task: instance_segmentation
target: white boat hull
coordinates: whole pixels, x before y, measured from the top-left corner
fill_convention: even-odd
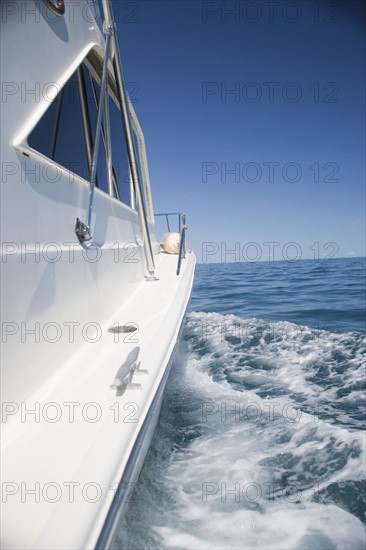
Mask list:
[[[15,1],[1,3],[1,67],[5,82],[1,116],[1,148],[2,170],[1,201],[1,306],[2,328],[1,370],[2,424],[1,453],[2,496],[1,509],[2,524],[1,546],[8,549],[89,549],[107,545],[125,485],[135,481],[142,466],[158,417],[170,363],[191,293],[195,267],[195,255],[188,251],[177,276],[177,256],[161,253],[156,240],[146,165],[141,162],[145,176],[146,228],[141,222],[141,206],[137,212],[133,201],[128,205],[99,188],[95,189],[90,228],[93,244],[82,245],[75,234],[75,219],[86,220],[91,183],[29,145],[28,138],[54,100],[51,82],[60,90],[82,62],[91,63],[86,57],[92,51],[103,57],[105,42],[95,2],[65,2],[64,16],[49,16],[46,2]],[[146,280],[147,267],[146,226],[151,239],[156,280]]]

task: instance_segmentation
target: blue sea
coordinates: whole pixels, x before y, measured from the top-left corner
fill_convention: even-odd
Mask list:
[[[145,465],[115,537],[113,548],[144,549],[299,549],[365,549],[366,496],[365,459],[365,258],[313,261],[245,263],[198,265],[194,289],[185,325],[167,385],[160,420]]]

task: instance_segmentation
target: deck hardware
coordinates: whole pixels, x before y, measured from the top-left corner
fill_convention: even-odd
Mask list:
[[[127,389],[132,390],[136,390],[141,391],[142,387],[142,385],[140,384],[131,382],[127,385]]]
[[[75,230],[76,234],[81,244],[91,240],[91,236],[89,227],[85,224],[78,218],[76,219]]]
[[[134,372],[134,376],[147,375],[149,374],[149,371],[145,369],[136,368]]]
[[[137,361],[139,356],[140,348],[136,347],[129,353],[126,359],[122,365],[121,365],[116,374],[112,384],[109,389],[116,390],[116,395],[119,396],[123,394],[127,387],[131,389],[141,389],[141,385],[132,383],[132,379],[135,371],[139,368],[140,362]]]
[[[56,0],[56,3],[51,0],[44,0],[44,2],[48,8],[51,12],[58,16],[60,16],[64,15],[65,11],[65,7],[64,0]]]
[[[138,327],[130,324],[124,324],[126,325],[121,325],[111,326],[107,331],[115,334],[124,333],[131,333],[136,331],[137,329],[138,331]]]
[[[154,282],[159,280],[159,278],[152,274],[148,274],[150,275],[145,276],[145,281],[150,282]]]

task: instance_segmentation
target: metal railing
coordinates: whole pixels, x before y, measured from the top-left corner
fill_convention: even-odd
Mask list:
[[[169,217],[173,216],[177,216],[178,226],[178,231],[180,236],[179,243],[179,247],[178,260],[176,274],[178,275],[180,274],[182,259],[185,259],[186,255],[186,232],[187,228],[186,223],[186,214],[180,213],[162,213],[158,214],[155,214],[155,217],[165,217],[167,225],[168,232],[171,232],[171,227]]]
[[[131,105],[126,90],[121,61],[111,0],[102,0],[102,4],[104,17],[103,30],[105,38],[105,48],[100,87],[100,95],[96,102],[98,107],[94,143],[92,143],[90,127],[90,121],[88,117],[86,92],[81,72],[78,72],[78,80],[81,97],[81,109],[87,149],[90,174],[90,184],[86,223],[76,218],[75,231],[81,245],[85,245],[92,240],[91,226],[98,154],[101,136],[105,145],[106,155],[109,194],[113,196],[114,178],[112,161],[110,127],[108,102],[109,98],[108,85],[108,63],[111,59],[115,79],[118,99],[124,132],[123,138],[126,145],[134,196],[136,204],[143,244],[147,275],[146,279],[151,281],[157,279],[154,275],[155,268],[147,217],[143,196],[143,185],[137,169],[137,152],[134,145],[131,115]],[[140,126],[136,121],[138,117],[133,113],[139,141],[140,153],[143,149],[143,162],[146,162],[146,155]],[[152,210],[150,196],[145,190],[146,199],[151,212]],[[147,167],[143,165],[145,179]]]

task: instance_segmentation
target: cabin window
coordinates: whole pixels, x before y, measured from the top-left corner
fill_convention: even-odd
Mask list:
[[[52,103],[31,133],[28,138],[28,144],[34,149],[40,152],[74,173],[88,180],[88,168],[87,159],[85,151],[83,129],[77,88],[76,73],[74,73],[67,83]],[[57,138],[53,144],[54,131],[57,131]],[[58,117],[58,132],[56,127],[57,123]]]
[[[91,52],[86,59],[68,81],[28,137],[28,143],[30,147],[46,156],[70,171],[87,180],[90,178],[90,159],[95,138],[95,132],[97,116],[97,106],[100,94],[99,81],[101,72],[102,60],[95,52]],[[116,96],[115,84],[113,78],[109,74],[109,112],[113,175],[113,196],[131,206],[130,175],[127,152],[121,115]],[[98,153],[96,186],[108,193],[108,185],[105,141],[102,133]],[[82,96],[87,110],[86,123],[82,116]],[[86,133],[89,133],[89,155],[88,150]],[[81,86],[80,82],[84,82],[84,93]],[[103,132],[107,131],[103,121]]]
[[[117,106],[117,100],[112,99],[110,94],[109,105],[110,125],[112,157],[113,163],[119,184],[120,198],[124,203],[131,205],[131,178],[127,150],[125,142],[125,135],[123,127],[120,109]]]

